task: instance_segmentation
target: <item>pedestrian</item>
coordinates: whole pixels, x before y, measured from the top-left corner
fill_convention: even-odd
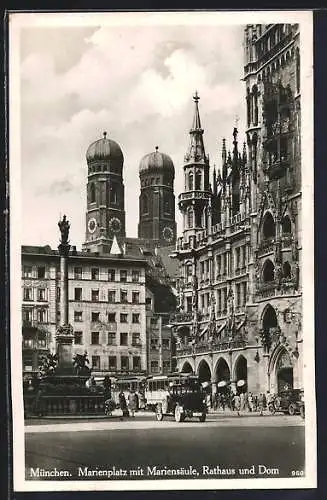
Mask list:
[[[238,416],[240,416],[240,408],[241,402],[240,397],[238,393],[237,392],[234,396],[233,400],[234,406],[235,411],[236,411]]]
[[[266,409],[267,407],[267,399],[265,393],[263,393],[263,408]]]
[[[245,407],[245,405],[244,392],[241,392],[240,395],[240,407],[241,411],[244,411]]]
[[[248,403],[249,411],[252,412],[253,412],[253,396],[251,392],[249,392],[248,397]]]
[[[119,402],[120,408],[122,411],[122,415],[121,420],[125,417],[129,417],[129,412],[127,406],[125,395],[123,391],[121,391],[118,396],[119,398]]]
[[[103,391],[104,401],[111,399],[111,380],[109,376],[105,376],[104,379],[103,383],[103,387],[104,393]]]
[[[137,411],[137,394],[136,394],[134,389],[131,389],[131,390],[128,395],[128,407],[130,416],[133,418],[135,417],[135,411]]]
[[[264,397],[263,393],[260,393],[258,397],[258,409],[260,413],[260,416],[263,416],[264,404]]]
[[[87,380],[85,384],[85,387],[90,390],[90,391],[95,392],[95,388],[96,384],[94,377],[94,376],[91,375]]]

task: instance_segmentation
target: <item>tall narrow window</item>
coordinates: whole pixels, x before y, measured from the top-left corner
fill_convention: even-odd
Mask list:
[[[194,188],[193,179],[193,174],[191,171],[188,175],[188,188],[191,192]]]
[[[297,93],[301,92],[300,91],[300,52],[298,48],[297,47],[296,54],[296,85]]]
[[[149,209],[148,196],[144,194],[143,197],[143,208],[142,212],[145,214],[149,212]]]
[[[195,189],[197,190],[201,190],[202,188],[202,175],[201,171],[197,171],[196,173],[195,180]]]
[[[96,200],[95,185],[92,183],[90,186],[90,203],[94,203]]]
[[[187,225],[190,229],[191,228],[194,226],[194,215],[192,207],[189,207],[187,213]]]

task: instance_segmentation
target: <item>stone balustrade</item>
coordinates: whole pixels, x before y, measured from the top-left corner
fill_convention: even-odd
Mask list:
[[[74,415],[78,416],[83,415],[104,415],[104,396],[102,395],[41,395],[38,399],[36,394],[24,394],[24,410],[25,418],[39,415],[40,416],[47,416]]]

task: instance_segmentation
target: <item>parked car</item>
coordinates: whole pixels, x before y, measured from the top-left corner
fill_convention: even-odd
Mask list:
[[[174,416],[176,422],[182,422],[187,418],[191,418],[198,417],[201,423],[206,420],[207,409],[205,401],[205,394],[196,376],[189,377],[188,376],[183,380],[172,382],[168,389],[168,393],[161,402],[156,405],[156,419],[159,421],[163,420],[164,416]]]
[[[279,412],[287,413],[290,415],[300,414],[303,419],[305,414],[304,394],[302,389],[291,389],[286,391],[282,391],[273,397],[268,406],[269,411],[273,414]]]

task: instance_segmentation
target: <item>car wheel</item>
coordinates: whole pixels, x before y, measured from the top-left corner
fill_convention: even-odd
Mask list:
[[[303,420],[305,417],[305,411],[304,406],[301,406],[300,409],[300,414]]]
[[[275,410],[276,412],[274,404],[270,403],[268,406],[268,409],[271,414],[275,414]]]
[[[156,407],[156,419],[157,421],[161,421],[163,420],[163,416],[162,405],[160,404],[159,403]]]
[[[182,422],[184,420],[183,415],[182,408],[177,404],[175,408],[175,412],[174,413],[175,417],[175,421],[178,422]]]
[[[288,411],[289,415],[293,416],[295,414],[296,410],[295,406],[293,406],[295,405],[291,403],[288,408]]]
[[[203,412],[201,416],[199,417],[199,421],[201,422],[205,422],[206,418],[206,412]]]

